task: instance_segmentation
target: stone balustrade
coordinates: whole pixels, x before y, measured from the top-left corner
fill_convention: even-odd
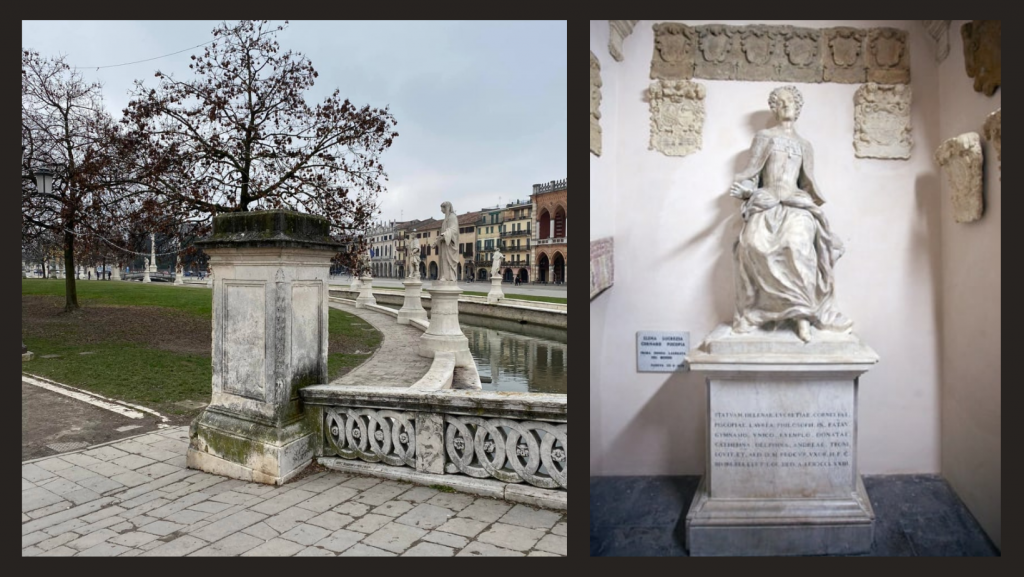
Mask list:
[[[445,476],[458,475],[557,490],[567,490],[567,398],[563,395],[457,390],[424,390],[415,388],[345,387],[319,385],[302,388],[301,395],[307,410],[318,411],[322,432],[317,454],[323,457],[336,457],[414,469],[418,472]]]

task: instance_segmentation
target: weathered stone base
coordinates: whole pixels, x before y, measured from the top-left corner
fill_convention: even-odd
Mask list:
[[[456,367],[465,367],[474,364],[468,345],[468,339],[462,332],[458,319],[458,299],[462,292],[454,283],[448,285],[438,283],[428,290],[433,300],[429,326],[420,340],[418,355],[433,358],[436,352],[450,352],[455,353]]]
[[[710,499],[705,484],[706,477],[702,479],[685,522],[686,544],[691,556],[744,556],[854,554],[866,553],[870,550],[873,538],[873,511],[861,480],[858,474],[856,491],[847,499]]]
[[[505,298],[501,287],[502,279],[501,277],[491,277],[491,288],[487,296],[487,303],[497,303],[499,299]]]
[[[30,351],[22,354],[22,358],[23,362],[33,360],[34,356],[33,352]]]
[[[567,491],[543,489],[524,484],[506,483],[493,479],[480,479],[464,476],[423,473],[410,468],[398,467],[332,457],[320,457],[316,461],[329,468],[344,472],[390,479],[430,486],[435,485],[446,486],[460,492],[558,510],[567,510]]]
[[[281,485],[308,465],[313,457],[316,434],[306,420],[300,420],[280,428],[250,421],[242,417],[208,409],[194,420],[190,429],[190,444],[187,455],[187,467],[210,473],[253,482]]]
[[[403,280],[403,284],[406,288],[404,298],[403,307],[399,310],[397,318],[398,324],[410,324],[410,319],[428,320],[427,312],[423,307],[421,301],[422,282],[414,279]]]
[[[362,308],[368,305],[375,305],[376,303],[372,291],[372,278],[368,276],[364,276],[360,278],[360,284],[359,295],[356,300],[356,308]]]

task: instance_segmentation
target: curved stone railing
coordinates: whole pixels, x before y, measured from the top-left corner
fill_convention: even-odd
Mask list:
[[[511,484],[526,484],[543,489],[567,490],[567,399],[565,395],[453,390],[425,390],[412,388],[348,387],[317,385],[301,389],[301,396],[307,410],[317,415],[323,431],[317,455],[384,464],[433,476],[461,476],[479,479],[492,479]]]

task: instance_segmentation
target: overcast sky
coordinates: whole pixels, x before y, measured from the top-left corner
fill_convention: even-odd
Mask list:
[[[293,21],[277,36],[282,51],[293,50],[309,57],[319,76],[305,98],[310,105],[321,101],[336,88],[355,105],[390,106],[400,135],[382,158],[389,180],[381,199],[382,219],[441,218],[439,203],[451,200],[458,213],[529,197],[533,184],[566,177],[566,22],[371,22]],[[213,40],[211,32],[221,21],[113,22],[23,21],[22,45],[46,56],[65,54],[70,65],[81,67],[85,80],[102,82],[104,101],[115,118],[120,118],[134,79],[156,87],[155,70],[183,79],[194,77],[188,66],[191,54],[202,53],[200,48],[146,62],[96,69],[165,55]]]

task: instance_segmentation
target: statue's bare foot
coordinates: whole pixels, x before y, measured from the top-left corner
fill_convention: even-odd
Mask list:
[[[743,317],[740,317],[734,320],[732,327],[733,332],[741,334],[744,333],[748,333],[754,330],[756,327],[750,323]]]
[[[798,337],[805,342],[810,342],[810,322],[805,318],[797,320],[797,328],[796,332]]]

